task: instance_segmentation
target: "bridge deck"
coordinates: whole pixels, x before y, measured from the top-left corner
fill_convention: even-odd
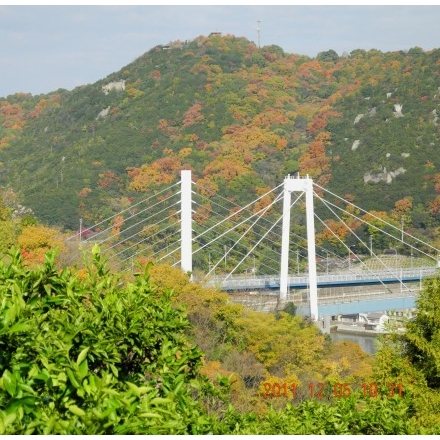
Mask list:
[[[355,273],[327,274],[317,276],[317,284],[318,288],[331,287],[357,286],[385,284],[419,282],[424,278],[432,276],[436,273],[437,267],[425,267],[414,269],[391,269],[384,271],[374,273],[360,272]],[[232,277],[226,280],[218,279],[211,280],[206,284],[228,292],[239,291],[268,290],[275,290],[280,288],[280,284],[279,277],[268,276],[247,278],[245,277]],[[307,289],[309,286],[309,280],[308,276],[294,276],[288,278],[288,284],[291,289]]]

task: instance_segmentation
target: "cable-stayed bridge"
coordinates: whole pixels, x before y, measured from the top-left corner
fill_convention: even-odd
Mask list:
[[[192,279],[228,292],[265,292],[282,303],[291,300],[302,307],[302,311],[315,320],[325,312],[325,303],[344,304],[346,299],[359,296],[359,287],[377,286],[371,299],[377,303],[378,292],[390,298],[415,298],[424,278],[434,275],[437,271],[439,250],[404,230],[404,221],[391,223],[378,213],[368,212],[317,185],[309,177],[287,176],[282,184],[261,194],[240,194],[248,203],[244,206],[238,206],[232,197],[220,196],[216,185],[202,178],[193,182],[190,171],[181,171],[181,180],[150,195],[92,226],[85,227],[80,220],[79,232],[69,239],[84,248],[91,243],[98,243],[103,253],[121,270],[134,271],[137,262],[167,263],[191,274]],[[375,248],[380,247],[387,250],[376,255]],[[317,233],[314,221],[320,226]]]

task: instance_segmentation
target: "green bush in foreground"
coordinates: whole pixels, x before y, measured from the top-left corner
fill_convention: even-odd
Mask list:
[[[184,314],[172,308],[169,293],[159,296],[151,289],[147,273],[137,276],[135,282],[126,284],[106,270],[96,249],[93,264],[84,279],[66,268],[60,272],[54,267],[54,254],[48,254],[42,268],[32,271],[24,267],[20,252],[14,253],[9,264],[0,263],[0,434],[200,434],[209,432],[212,422],[201,411],[197,402],[191,398],[190,389],[204,387],[197,374],[201,361],[201,352],[188,344],[184,332],[189,324]]]
[[[257,418],[251,414],[239,415],[231,408],[222,421],[223,434],[231,434],[252,435],[256,434],[275,435],[311,435],[346,435],[397,435],[420,434],[434,434],[436,430],[424,429],[419,429],[410,418],[410,406],[408,400],[400,397],[386,398],[364,398],[359,392],[348,398],[337,399],[330,404],[317,400],[307,400],[296,406],[289,404],[284,409],[279,411],[271,410],[265,417]]]

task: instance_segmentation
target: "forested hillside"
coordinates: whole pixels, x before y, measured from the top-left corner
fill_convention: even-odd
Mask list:
[[[416,47],[406,51],[383,53],[377,50],[355,50],[340,57],[332,50],[321,52],[316,58],[286,53],[278,46],[258,47],[247,39],[230,36],[213,35],[183,42],[178,41],[151,49],[133,62],[99,81],[70,91],[60,89],[46,95],[32,96],[19,93],[0,99],[0,184],[14,188],[24,206],[31,208],[40,222],[76,231],[80,217],[89,226],[129,206],[145,195],[178,180],[180,169],[193,169],[193,178],[212,194],[223,195],[241,206],[281,183],[286,174],[297,170],[312,177],[314,181],[369,211],[381,212],[392,221],[403,222],[406,230],[432,241],[438,240],[440,193],[438,108],[440,101],[439,77],[440,49],[426,52]]]

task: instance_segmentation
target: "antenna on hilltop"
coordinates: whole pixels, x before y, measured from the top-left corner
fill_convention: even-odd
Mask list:
[[[261,21],[259,19],[257,22],[257,27],[258,43],[258,48],[260,48],[260,25]]]

